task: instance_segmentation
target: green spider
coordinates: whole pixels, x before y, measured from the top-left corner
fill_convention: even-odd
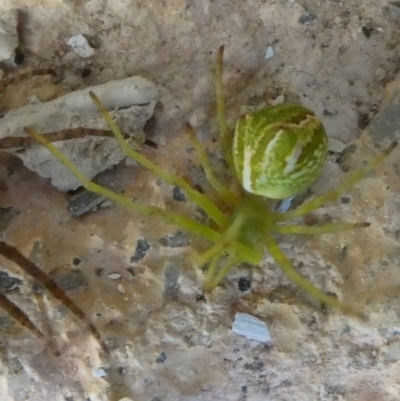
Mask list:
[[[323,125],[310,110],[295,104],[282,104],[240,116],[233,134],[228,128],[225,115],[225,100],[222,81],[223,47],[220,47],[216,61],[216,91],[217,109],[220,131],[220,142],[231,177],[231,183],[222,182],[213,171],[206,153],[191,127],[187,124],[187,129],[207,179],[217,195],[211,198],[191,187],[183,178],[169,173],[158,167],[128,144],[121,132],[95,94],[91,96],[127,156],[147,168],[170,185],[181,187],[186,193],[188,199],[193,202],[207,214],[209,220],[204,224],[185,216],[147,204],[141,204],[92,182],[81,173],[75,165],[41,135],[27,127],[26,132],[50,150],[80,181],[87,190],[106,196],[120,205],[147,216],[158,216],[168,223],[208,240],[211,244],[208,250],[194,257],[196,264],[202,268],[208,265],[203,284],[203,291],[210,292],[217,286],[233,266],[246,262],[255,265],[260,264],[266,249],[290,280],[304,290],[308,295],[330,307],[338,308],[344,312],[361,315],[356,309],[324,293],[297,272],[290,261],[278,246],[273,234],[315,234],[334,233],[368,226],[368,223],[353,223],[325,224],[312,227],[286,224],[289,220],[306,215],[329,201],[334,201],[383,161],[398,144],[393,144],[366,166],[353,173],[338,187],[303,204],[296,209],[282,213],[269,210],[266,198],[280,200],[299,194],[310,186],[319,177],[327,156],[327,138]]]

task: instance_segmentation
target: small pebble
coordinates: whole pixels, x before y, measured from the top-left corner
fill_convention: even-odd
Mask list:
[[[107,199],[104,196],[96,194],[90,192],[85,190],[85,191],[76,194],[71,197],[67,204],[67,208],[69,212],[72,216],[78,217],[83,215],[92,211],[99,205]]]
[[[283,95],[280,95],[276,97],[271,103],[273,106],[284,103],[285,100]]]
[[[74,266],[75,265],[76,266],[80,264],[81,263],[81,259],[77,257],[74,257],[72,262]]]
[[[181,231],[179,231],[174,234],[163,237],[159,239],[159,242],[162,246],[167,247],[175,248],[178,247],[185,247],[189,245],[190,243],[189,239],[185,233]]]
[[[346,144],[334,138],[330,137],[328,140],[328,150],[332,152],[339,153],[340,153],[346,148]]]
[[[245,292],[251,289],[251,277],[240,277],[238,283],[238,287],[240,291]]]
[[[99,378],[108,376],[107,375],[107,374],[103,368],[99,368],[97,369],[92,371],[92,374],[94,378]]]
[[[83,58],[87,58],[94,55],[95,54],[94,50],[90,45],[84,35],[80,34],[78,34],[68,39],[67,44],[72,47],[75,52],[81,57]]]
[[[167,356],[165,352],[163,350],[156,358],[156,363],[163,363],[167,358]]]
[[[281,201],[276,209],[278,213],[283,213],[287,212],[290,208],[294,199],[294,197],[289,197],[291,198],[287,198]]]
[[[369,27],[363,26],[361,29],[362,32],[367,39],[369,39],[371,36],[374,29]]]
[[[125,289],[123,285],[122,284],[118,284],[117,286],[117,290],[121,293],[123,294],[125,293]]]
[[[317,19],[317,17],[314,13],[307,11],[305,11],[299,19],[298,22],[306,26],[313,25]]]
[[[108,275],[108,278],[113,279],[111,280],[116,280],[120,278],[121,276],[121,274],[116,273],[112,273]]]
[[[184,191],[179,186],[175,186],[173,189],[173,198],[177,201],[182,202],[186,201],[186,196]]]
[[[134,255],[130,258],[130,263],[136,263],[140,261],[146,256],[147,252],[150,248],[150,245],[145,238],[142,238],[137,241],[137,243]]]
[[[273,57],[274,55],[274,51],[272,46],[268,46],[266,50],[265,59],[268,59]]]

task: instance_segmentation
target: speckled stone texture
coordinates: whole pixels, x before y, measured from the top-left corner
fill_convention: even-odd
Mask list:
[[[79,217],[73,217],[66,206],[73,194],[61,193],[9,155],[0,155],[0,217],[3,239],[16,247],[61,284],[99,330],[112,352],[105,357],[88,331],[61,305],[12,264],[0,258],[0,291],[23,309],[46,335],[41,342],[0,311],[0,400],[5,401],[98,401],[117,401],[125,397],[135,401],[266,401],[400,401],[400,278],[399,149],[388,160],[339,200],[312,214],[318,221],[370,221],[370,227],[354,232],[314,237],[281,237],[279,242],[298,270],[321,288],[363,308],[368,320],[362,321],[320,307],[289,282],[267,254],[259,268],[243,266],[233,269],[221,287],[206,297],[201,292],[201,276],[190,260],[190,250],[207,245],[156,218],[146,218],[110,204]],[[281,96],[287,101],[296,101],[315,111],[325,125],[329,136],[343,144],[344,152],[331,152],[324,174],[306,196],[325,191],[341,182],[349,173],[399,137],[400,128],[395,118],[399,97],[398,70],[400,9],[396,2],[371,0],[338,2],[280,0],[276,1],[102,0],[2,0],[0,11],[20,8],[20,49],[26,57],[21,66],[2,65],[6,76],[37,68],[56,68],[59,80],[37,77],[6,87],[0,100],[1,112],[23,105],[33,96],[45,101],[77,89],[139,74],[156,84],[160,96],[153,123],[146,127],[146,135],[160,146],[143,151],[159,165],[206,189],[204,177],[182,125],[190,120],[216,165],[220,165],[212,72],[215,52],[222,43],[226,46],[225,73],[229,125],[245,110],[266,106]],[[201,214],[178,190],[162,182],[140,167],[122,164],[103,177],[107,185],[141,201],[202,218]],[[267,346],[234,334],[231,329],[236,312],[250,313],[267,323],[273,341]],[[84,60],[66,44],[69,38],[82,32],[96,52]],[[267,46],[273,47],[274,55],[265,60]],[[107,376],[95,377],[102,367]]]

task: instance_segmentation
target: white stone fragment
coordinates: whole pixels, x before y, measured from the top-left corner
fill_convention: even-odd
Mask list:
[[[287,212],[290,208],[292,204],[294,197],[290,197],[285,199],[280,202],[278,207],[277,210],[279,213],[283,213]]]
[[[84,128],[110,130],[88,94],[91,91],[95,93],[107,109],[111,111],[112,117],[124,133],[128,133],[137,138],[143,134],[143,127],[146,121],[152,116],[158,95],[158,91],[153,83],[141,77],[137,76],[119,80],[115,80],[73,92],[52,101],[39,104],[28,105],[11,111],[2,118],[0,129],[0,139],[12,137],[26,137],[23,127],[29,127],[43,134],[82,127]],[[82,138],[53,142],[56,147],[75,163],[80,170],[90,179],[123,160],[125,156],[118,143],[113,137],[102,137],[88,136]],[[29,147],[20,152],[18,148],[2,150],[14,154],[22,160],[26,167],[35,172],[42,177],[51,179],[52,185],[62,191],[74,190],[82,184],[67,169],[43,147],[38,145]]]
[[[96,378],[106,377],[107,375],[107,374],[103,368],[99,368],[92,371],[92,373],[93,377]]]
[[[284,97],[284,95],[280,95],[278,96],[270,103],[274,106],[279,104],[283,104],[285,100]]]
[[[347,145],[341,141],[338,140],[334,138],[328,138],[328,150],[332,152],[339,153],[340,153],[345,149]]]
[[[67,44],[72,47],[75,52],[81,57],[83,58],[87,58],[95,54],[94,50],[90,45],[84,35],[80,34],[78,34],[68,39]]]
[[[232,327],[232,331],[237,334],[246,337],[247,339],[254,340],[265,343],[271,343],[271,339],[269,331],[265,323],[259,319],[255,317],[245,313],[236,313],[234,322]]]
[[[16,9],[8,12],[2,11],[0,22],[0,61],[6,60],[13,56],[15,50],[19,43],[18,39],[17,26],[17,14]]]
[[[112,273],[108,275],[108,279],[109,278],[113,280],[116,280],[120,278],[121,276],[121,274],[117,273]]]
[[[265,59],[269,59],[273,57],[274,55],[274,51],[272,46],[268,46],[266,50]]]

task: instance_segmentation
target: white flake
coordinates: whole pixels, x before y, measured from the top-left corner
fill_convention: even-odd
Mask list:
[[[116,280],[120,278],[121,276],[121,274],[117,273],[112,273],[108,275],[108,279],[109,278],[113,280]]]
[[[271,338],[267,326],[264,322],[257,318],[248,314],[244,313],[235,313],[235,320],[232,327],[232,331],[237,334],[244,336],[250,340],[254,340],[265,343],[271,343]]]
[[[92,373],[93,377],[96,378],[106,377],[107,375],[107,374],[103,368],[99,368],[92,371]]]
[[[266,50],[265,59],[269,59],[273,57],[274,55],[274,51],[272,46],[268,46]]]
[[[68,39],[67,44],[72,47],[77,54],[81,57],[83,58],[87,58],[95,54],[94,50],[90,45],[87,40],[82,34],[78,34]]]

